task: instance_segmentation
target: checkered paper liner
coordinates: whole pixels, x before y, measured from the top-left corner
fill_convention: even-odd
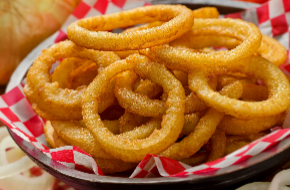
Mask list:
[[[15,133],[24,140],[29,142],[52,159],[70,168],[89,173],[94,173],[97,175],[104,175],[91,156],[79,148],[74,146],[68,146],[55,149],[49,149],[46,143],[43,128],[44,121],[35,114],[23,93],[23,84],[19,85],[0,97],[0,119]],[[156,176],[185,177],[191,175],[213,175],[218,173],[229,167],[245,167],[252,158],[260,154],[270,152],[278,152],[280,146],[284,143],[289,141],[290,129],[279,129],[266,136],[252,143],[221,159],[194,167],[167,158],[149,154],[144,157],[130,177],[133,178],[140,178]],[[258,7],[243,12],[226,15],[223,17],[239,18],[254,23],[260,28],[261,32],[277,39],[280,43],[286,47],[289,55],[289,36],[290,14],[290,1],[286,0],[271,0],[271,1]],[[150,3],[146,1],[130,0],[83,0],[67,20],[59,31],[54,43],[66,39],[66,29],[69,24],[79,19],[99,15],[108,14],[137,7],[149,5]],[[285,74],[290,75],[290,64],[286,63],[280,68]]]

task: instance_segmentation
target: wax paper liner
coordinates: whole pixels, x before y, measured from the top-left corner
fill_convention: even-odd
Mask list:
[[[0,97],[0,118],[10,129],[24,140],[28,141],[52,159],[68,167],[85,172],[93,173],[92,171],[97,175],[104,175],[91,156],[79,148],[74,146],[68,146],[55,149],[48,149],[43,131],[43,125],[44,121],[35,114],[23,93],[23,84],[19,85]],[[149,154],[144,157],[130,177],[133,178],[140,178],[156,176],[185,177],[191,175],[213,175],[229,167],[244,167],[246,162],[249,161],[257,155],[264,153],[278,151],[280,146],[290,141],[290,129],[279,129],[274,131],[270,134],[252,143],[221,159],[194,167],[167,158]],[[273,0],[256,8],[250,9],[244,12],[226,15],[223,17],[239,18],[254,23],[260,28],[261,32],[277,39],[280,43],[286,47],[289,55],[289,35],[290,13],[290,1],[284,0]],[[55,43],[66,39],[66,29],[69,24],[79,19],[92,16],[112,13],[150,4],[146,1],[128,0],[83,0],[75,10],[69,17],[58,33]],[[290,64],[286,63],[281,68],[286,75],[290,75]]]

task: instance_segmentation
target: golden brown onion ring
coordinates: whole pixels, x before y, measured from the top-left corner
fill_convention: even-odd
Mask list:
[[[68,82],[67,87],[71,89],[75,89],[80,86],[86,86],[96,77],[98,73],[98,69],[94,63],[86,67],[82,68],[78,68],[74,70],[73,71],[70,75],[69,79],[68,77]]]
[[[169,43],[170,46],[177,47],[185,47],[195,49],[201,49],[205,47],[225,47],[229,49],[232,49],[241,44],[241,42],[240,41],[230,37],[214,35],[208,36],[195,36],[191,34],[193,33],[188,33],[177,39]]]
[[[126,58],[130,55],[134,54],[139,53],[138,50],[127,50],[125,51],[114,51],[114,53],[118,55],[121,59],[125,59]]]
[[[273,63],[278,66],[282,65],[287,59],[287,52],[286,48],[282,45],[275,39],[271,37],[266,35],[262,35],[262,39],[260,48],[257,51],[258,54],[267,59]]]
[[[182,47],[180,46],[196,49],[200,49],[206,47],[225,47],[230,49],[234,49],[234,48],[242,43],[241,41],[234,38],[223,36],[211,35],[213,36],[198,36],[190,35],[190,33],[187,34],[169,43],[170,46],[178,47]],[[287,52],[286,48],[282,45],[275,39],[271,37],[266,35],[262,35],[261,46],[257,49],[256,53],[267,59],[273,63],[278,66],[282,65],[286,60],[287,58]]]
[[[226,151],[225,150],[225,155],[227,155],[243,147],[244,146],[245,146],[251,142],[252,141],[246,140],[243,140],[239,141],[227,142]]]
[[[67,30],[68,38],[70,39],[78,45],[92,49],[103,50],[131,50],[150,47],[163,44],[173,40],[179,37],[190,30],[193,25],[194,19],[192,11],[186,7],[181,5],[155,5],[153,6],[147,6],[112,14],[92,17],[79,20],[68,26]],[[160,26],[134,32],[123,33],[119,34],[107,32],[106,31],[118,28],[123,28],[137,24],[153,22],[154,21],[161,21],[166,22]]]
[[[86,86],[97,76],[98,72],[98,68],[96,64],[90,60],[88,60],[77,58],[72,57],[70,58],[64,59],[51,75],[51,78],[52,82],[58,82],[60,88],[66,88],[71,89],[84,88],[84,86]],[[102,95],[105,97],[102,102],[100,102],[99,112],[101,113],[114,103],[116,99],[113,92],[114,90],[114,86],[115,82],[113,80],[105,94]],[[104,66],[104,62],[102,65]],[[110,63],[109,61],[107,64]]]
[[[96,142],[99,142],[104,149],[114,156],[124,161],[133,162],[138,162],[143,159],[144,156],[149,153],[154,154],[161,152],[176,141],[182,129],[184,122],[184,107],[185,99],[184,90],[181,84],[163,65],[152,62],[146,57],[135,54],[135,55],[129,57],[125,60],[119,61],[105,68],[104,72],[100,73],[88,87],[83,100],[83,112],[84,120],[89,130],[92,134]],[[109,84],[110,80],[116,76],[118,73],[132,69],[141,77],[149,79],[163,87],[163,90],[168,93],[168,98],[166,102],[168,108],[165,115],[163,117],[160,130],[156,130],[147,138],[139,140],[129,140],[120,136],[116,136],[106,129],[98,114],[98,97],[102,94]]]
[[[192,11],[195,19],[198,18],[204,18],[202,19],[209,18],[219,18],[219,14],[218,10],[214,7],[203,7]],[[153,22],[139,26],[135,27],[129,28],[123,31],[123,33],[132,32],[139,30],[150,28],[158,26],[160,26],[165,22],[158,21],[154,21],[156,22]]]
[[[225,133],[219,130],[216,130],[212,137],[211,137],[210,141],[211,151],[207,160],[207,162],[210,162],[216,160],[225,156],[226,147],[227,141]]]
[[[137,114],[133,114],[127,111],[126,110],[124,114],[120,119],[120,129],[121,133],[122,133],[133,130],[135,127],[140,125],[145,121],[148,119],[144,117]],[[148,96],[149,98],[153,98],[155,97],[162,92],[162,88],[155,83],[147,79],[143,80],[140,80],[139,83],[138,88],[137,86],[135,92],[138,93]],[[125,72],[121,74],[124,75],[135,75],[135,72],[134,74],[132,73],[130,74]],[[134,71],[130,71],[128,72],[132,72]],[[135,81],[134,85],[136,83]]]
[[[196,19],[201,18],[201,19],[212,18],[219,18],[219,14],[218,10],[214,7],[203,7],[192,11],[194,15],[195,20]]]
[[[133,76],[133,73],[127,73],[120,75],[116,78],[115,89],[115,95],[119,102],[122,107],[128,111],[142,116],[149,117],[159,117],[163,116],[166,112],[166,104],[165,100],[167,99],[167,94],[164,93],[162,99],[165,101],[161,101],[156,99],[152,99],[144,94],[141,94],[137,92],[133,92],[133,85],[138,76]],[[185,100],[185,113],[190,114],[196,112],[205,110],[207,107],[194,93],[190,93]],[[211,78],[210,83],[212,88],[215,89],[216,85],[216,81],[215,78]],[[159,86],[155,85],[152,87],[156,88]]]
[[[237,118],[242,118],[246,119],[258,117],[263,117],[275,115],[279,114],[286,110],[289,106],[290,102],[290,98],[289,94],[290,88],[288,80],[278,67],[272,63],[265,59],[258,56],[252,56],[247,58],[240,61],[235,62],[235,64],[230,64],[225,67],[212,67],[213,70],[209,71],[205,71],[201,69],[197,69],[192,71],[189,75],[189,86],[192,91],[196,93],[198,97],[204,101],[209,106],[216,109],[229,115],[235,116]],[[211,89],[207,83],[207,77],[212,74],[212,72],[218,75],[226,74],[228,72],[242,72],[248,76],[262,80],[266,85],[268,89],[269,98],[267,100],[260,102],[250,102],[237,100],[233,99],[223,96],[216,92]]]
[[[93,66],[97,68],[97,66],[93,61],[89,60],[72,57],[71,58],[67,58],[61,61],[59,65],[56,67],[54,71],[51,75],[51,81],[54,82],[58,82],[59,86],[59,88],[66,88],[75,89],[77,88],[72,88],[68,86],[69,80],[70,80],[70,76],[74,70],[78,69],[82,69],[87,67],[93,64]]]
[[[56,132],[53,133],[53,138],[55,145],[54,149],[55,148],[66,146],[71,146],[66,142],[65,142],[62,138],[58,136]]]
[[[240,80],[242,82],[245,87],[244,88],[243,86],[243,93],[245,89],[244,89],[246,86],[244,85],[247,84],[256,84],[257,80],[253,78],[249,78],[245,76],[241,77],[240,76],[224,75],[220,75],[218,76],[217,77],[217,89],[219,90],[223,88],[225,86],[237,80]]]
[[[64,141],[81,148],[85,151],[93,156],[94,158],[115,160],[116,158],[110,155],[103,150],[98,143],[95,143],[94,139],[91,134],[86,127],[85,123],[82,121],[77,121],[73,122],[69,121],[47,121],[46,125],[50,125],[50,127],[53,127],[52,132],[55,128],[55,131],[60,139],[60,141]],[[130,139],[132,140],[137,139],[142,139],[146,138],[152,134],[154,130],[160,129],[161,123],[161,119],[155,118],[150,120],[144,125],[138,126],[140,127],[135,126],[133,130],[122,133],[119,137]],[[193,114],[189,115],[184,115],[185,120],[183,128],[180,134],[187,135],[191,133],[194,129],[199,120],[199,114]],[[110,121],[105,120],[104,123],[105,127],[109,130],[114,134],[119,134],[118,127],[119,123],[118,120]],[[54,141],[56,142],[56,138]]]
[[[137,114],[134,114],[127,111],[125,111],[124,115],[121,116],[119,120],[120,122],[119,129],[120,127],[120,132],[121,134],[126,132],[131,131],[138,126],[140,126],[146,119],[146,118]]]
[[[105,159],[116,160],[116,158],[112,156],[100,147],[99,143],[96,142],[84,123],[83,121],[73,121],[75,122],[67,121],[51,121],[51,124],[55,131],[62,139],[71,144],[79,147],[91,155],[95,158]],[[130,139],[142,139],[148,137],[155,129],[159,129],[161,124],[161,119],[156,118],[149,121],[144,125],[138,127],[136,126],[134,130],[121,134],[120,137]],[[110,121],[104,120],[104,124],[107,129],[115,135],[119,133],[119,131],[115,129],[119,124],[118,120]]]
[[[203,7],[192,11],[195,19],[200,18],[204,18],[202,19],[209,18],[219,18],[219,14],[218,10],[214,7]],[[146,29],[158,26],[160,26],[165,22],[158,21],[154,21],[156,22],[153,22],[139,26],[134,27],[130,28],[127,29],[122,32],[124,33],[133,32],[139,30]]]
[[[243,93],[241,97],[242,100],[249,101],[262,101],[267,99],[268,97],[268,90],[266,86],[259,85],[255,84],[243,84]]]
[[[106,174],[114,174],[112,173],[127,171],[127,170],[135,168],[138,165],[135,163],[126,162],[119,160],[111,160],[96,158],[94,158],[95,161],[100,168],[103,173]]]
[[[164,22],[159,21],[155,21],[153,22],[139,26],[132,27],[127,29],[122,32],[122,33],[126,33],[133,32],[140,30],[151,28],[159,26],[161,26]]]
[[[219,13],[215,7],[202,7],[204,8],[197,9],[192,11],[195,19],[198,18],[219,18]],[[134,27],[126,29],[121,33],[136,32],[137,30],[141,30],[156,27],[160,26],[165,22],[158,21],[154,21],[156,22],[153,22],[139,26]],[[114,51],[119,57],[123,59],[127,57],[132,54],[138,53],[138,50],[129,50],[125,51]]]
[[[165,102],[166,101],[162,102],[159,100],[153,100],[148,97],[148,96],[139,93],[133,92],[133,85],[138,76],[133,72],[125,72],[127,73],[123,73],[116,78],[115,89],[115,95],[118,100],[119,104],[128,111],[142,116],[148,117],[152,117],[153,114],[156,117],[160,117],[165,113],[167,108],[166,107]]]
[[[101,170],[104,174],[108,174],[125,171],[136,167],[137,166],[136,163],[122,162],[124,161],[114,159],[114,160],[98,158],[94,158],[95,161],[100,168]],[[53,138],[56,146],[53,148],[56,148],[64,146],[69,146],[72,145],[66,142],[59,136],[58,136],[56,132],[53,134]]]
[[[50,146],[54,148],[56,147],[53,137],[54,129],[51,125],[50,121],[47,121],[44,126],[44,133],[46,137],[46,140]]]
[[[180,138],[186,135],[189,135],[194,129],[198,123],[200,119],[200,118],[199,114],[187,114],[185,115],[184,116],[184,125],[182,130],[179,136]]]
[[[125,137],[129,139],[140,139],[141,137],[142,136],[137,133],[141,133],[141,130],[144,135],[142,138],[148,137],[155,129],[159,129],[161,127],[155,123],[154,122],[155,128],[153,128],[153,125],[149,126],[147,123],[146,126],[137,127],[139,128],[137,130],[136,127],[137,126],[136,121],[132,120],[134,121],[129,122],[128,120],[128,124],[131,126],[130,130],[127,126],[126,129],[128,130],[123,132],[125,133],[122,133],[123,137]],[[184,115],[184,124],[181,132],[179,136],[179,138],[181,138],[185,135],[189,135],[194,129],[198,123],[200,118],[200,113],[188,114]],[[130,118],[135,119],[133,118],[140,115],[132,114]],[[140,123],[143,122],[144,122],[144,117],[143,120],[139,121]],[[133,124],[135,124],[134,128],[133,125]],[[161,119],[160,122],[161,124]]]
[[[98,68],[96,64],[90,60],[88,60],[77,58],[72,57],[70,58],[64,59],[60,64],[55,70],[51,76],[52,82],[58,82],[60,88],[66,88],[71,89],[84,88],[84,86],[86,86],[96,77],[98,72]],[[104,100],[100,103],[99,112],[101,113],[114,103],[116,99],[114,93],[113,94],[115,81],[112,81],[110,85],[105,94],[103,94],[102,100]],[[109,60],[107,64],[110,63]],[[104,63],[101,64],[104,66]]]
[[[173,70],[172,72],[175,77],[181,82],[183,86],[188,86],[188,74],[182,71],[177,70]]]
[[[208,142],[208,141],[215,132],[218,125],[223,118],[224,114],[215,110],[215,109],[211,108],[205,115],[205,116],[200,119],[197,125],[194,129],[192,133],[185,137],[179,142],[172,145],[165,151],[159,154],[160,156],[164,156],[169,158],[177,160],[181,160],[185,158],[188,158],[197,152],[204,144]],[[239,98],[242,93],[242,84],[239,80],[235,82],[230,84],[224,87],[220,92],[221,94],[226,95],[232,98]]]
[[[189,165],[193,167],[194,166],[199,165],[206,162],[206,161],[208,157],[208,153],[206,152],[199,152],[197,153],[192,156],[191,157],[180,160],[180,162],[184,163],[185,164]]]
[[[111,52],[103,52],[94,50],[90,50],[77,46],[73,43],[69,41],[65,41],[54,45],[47,49],[43,51],[41,55],[36,59],[33,65],[29,70],[27,76],[27,80],[24,88],[24,92],[32,105],[33,108],[37,114],[45,119],[58,119],[65,120],[78,119],[82,119],[81,108],[81,102],[84,92],[84,88],[80,88],[75,90],[69,89],[65,89],[59,88],[58,82],[51,82],[51,80],[49,71],[52,65],[57,61],[63,58],[72,57],[76,57],[84,59],[88,59],[93,61],[99,66],[114,62],[120,59],[117,55]]]
[[[276,125],[282,124],[285,118],[285,113],[281,113],[281,114],[266,117],[254,118],[247,120],[238,119],[231,116],[225,116],[221,122],[218,127],[219,130],[223,131],[227,134],[232,135],[249,135],[254,133],[258,133],[271,128],[272,127]]]
[[[203,35],[218,35],[230,37],[235,38],[243,42],[235,48],[231,50],[227,51],[217,51],[209,53],[196,53],[189,51],[168,46],[157,46],[150,48],[139,50],[140,53],[145,55],[155,60],[163,61],[166,66],[171,69],[187,71],[193,68],[206,66],[208,67],[214,65],[226,65],[230,63],[233,64],[237,61],[247,57],[252,54],[259,48],[261,41],[262,36],[258,28],[254,24],[246,22],[241,20],[235,19],[195,19],[195,24],[191,31],[184,35],[191,35],[196,36]]]
[[[109,154],[103,149],[99,146],[99,145],[94,139],[90,132],[84,127],[81,122],[77,121],[72,122],[70,121],[51,121],[51,124],[57,134],[66,142],[67,142],[72,145],[79,147],[89,154],[96,158],[116,160],[116,158]]]
[[[269,133],[262,132],[264,133],[256,133],[244,136],[227,136],[226,154],[225,152],[226,156],[227,155],[233,152],[250,143],[268,134]]]

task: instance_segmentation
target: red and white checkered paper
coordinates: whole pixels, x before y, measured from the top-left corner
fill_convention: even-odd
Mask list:
[[[93,173],[92,171],[97,175],[104,175],[101,171],[90,155],[79,148],[74,146],[68,146],[55,149],[49,149],[46,145],[43,129],[43,120],[35,114],[23,93],[23,86],[20,84],[9,92],[0,97],[0,119],[14,132],[24,140],[28,141],[52,159],[68,167],[85,172]],[[246,166],[245,162],[251,162],[251,158],[259,154],[277,151],[277,147],[290,139],[290,129],[279,129],[266,136],[221,159],[194,167],[189,166],[174,160],[154,155],[146,155],[136,168],[130,177],[133,178],[140,178],[156,176],[185,177],[191,175],[213,175],[218,173],[229,166],[234,167]],[[239,18],[254,23],[260,28],[261,32],[277,39],[283,45],[287,48],[289,55],[289,46],[290,6],[290,1],[286,0],[271,0],[271,1],[258,7],[243,12],[226,15],[223,17]],[[135,0],[83,0],[63,25],[56,38],[55,43],[66,39],[66,29],[69,24],[79,19],[99,15],[108,14],[137,7],[148,5],[149,3],[145,1]],[[290,64],[285,63],[281,68],[284,73],[290,76]]]

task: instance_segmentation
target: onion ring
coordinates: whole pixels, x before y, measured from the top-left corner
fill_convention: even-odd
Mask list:
[[[54,148],[56,147],[55,142],[54,138],[53,140],[54,129],[51,125],[50,121],[46,121],[46,122],[43,129],[44,129],[44,133],[46,137],[46,140],[50,146]]]
[[[194,19],[192,11],[186,7],[181,5],[156,5],[154,6],[147,6],[138,8],[109,15],[97,16],[79,20],[68,26],[67,30],[68,38],[70,39],[78,45],[92,49],[105,50],[131,50],[150,47],[166,43],[175,39],[189,31],[193,25]],[[136,32],[123,33],[119,34],[111,33],[105,31],[117,28],[122,28],[138,24],[152,22],[154,21],[165,21],[165,23],[160,26],[147,29]]]
[[[102,159],[96,158],[98,159],[94,159],[99,167],[100,167],[101,171],[105,174],[111,174],[113,173],[127,171],[127,170],[135,168],[138,165],[135,163],[126,162],[119,160],[112,160]]]
[[[230,49],[234,48],[242,43],[241,41],[234,38],[223,36],[196,36],[187,34],[169,43],[170,46],[179,47],[181,46],[196,49],[201,49],[201,48],[214,46],[215,47],[226,47]],[[278,66],[282,65],[287,59],[287,52],[286,48],[282,45],[275,39],[271,37],[266,35],[262,35],[261,46],[257,49],[256,53],[261,56],[267,59],[273,63]]]
[[[208,153],[206,152],[201,152],[197,153],[192,156],[191,157],[180,160],[180,162],[181,162],[188,165],[193,166],[191,167],[199,165],[205,162],[206,162],[206,161],[208,157]]]
[[[214,63],[214,65],[218,66],[220,65],[235,64],[235,62],[240,60],[249,56],[259,48],[261,41],[262,36],[258,28],[254,24],[246,22],[241,20],[233,19],[195,19],[195,23],[194,26],[190,32],[185,35],[192,35],[196,36],[201,35],[219,35],[236,38],[243,42],[238,46],[232,50],[226,51],[217,51],[209,53],[194,53],[186,50],[178,49],[173,47],[167,46],[157,46],[150,48],[139,50],[140,54],[145,55],[154,60],[163,61],[166,66],[171,69],[187,71],[195,67],[199,67],[210,66]]]
[[[226,151],[225,150],[225,155],[227,155],[245,146],[251,142],[252,141],[248,141],[240,140],[242,141],[227,142]]]
[[[54,148],[62,147],[64,146],[68,146],[70,145],[66,142],[60,137],[58,135],[56,132],[54,132],[52,137],[54,141],[55,147]]]
[[[65,57],[76,57],[93,60],[97,65],[108,64],[108,62],[114,62],[120,59],[118,56],[111,52],[102,52],[94,50],[90,50],[76,46],[75,44],[69,41],[65,41],[59,43],[52,46],[48,49],[44,50],[40,56],[35,61],[33,65],[28,72],[26,84],[24,88],[24,91],[34,110],[37,114],[45,119],[82,119],[81,108],[81,101],[83,96],[84,88],[76,89],[78,90],[64,89],[58,88],[58,82],[51,83],[49,71],[52,64],[61,59]]]
[[[68,80],[68,88],[72,89],[76,89],[77,87],[85,85],[86,86],[93,80],[98,73],[98,69],[94,63],[84,68],[78,68],[73,71],[70,75],[69,79]]]
[[[243,84],[244,88],[243,93],[241,97],[242,100],[249,101],[262,101],[268,99],[268,91],[266,86],[259,85],[253,84]]]
[[[278,125],[282,124],[285,118],[285,113],[282,113],[277,115],[271,116],[258,118],[254,118],[249,120],[243,120],[235,118],[231,116],[225,116],[221,122],[218,127],[219,130],[223,131],[227,134],[232,135],[247,135],[255,133],[258,133],[268,129],[276,125]]]
[[[185,47],[195,49],[201,49],[207,47],[225,47],[229,49],[232,49],[241,44],[241,42],[240,41],[230,37],[214,35],[206,36],[200,35],[202,36],[195,36],[191,34],[192,35],[187,34],[177,39],[176,39],[169,43],[170,46],[177,47]]]
[[[75,89],[77,88],[72,88],[68,86],[70,78],[70,76],[74,70],[79,69],[85,68],[93,64],[93,66],[97,68],[96,64],[93,61],[89,60],[72,57],[62,60],[60,63],[55,69],[54,71],[51,75],[51,81],[54,82],[58,82],[59,86],[59,88],[66,88]],[[96,73],[95,77],[97,75]]]
[[[250,143],[268,134],[268,133],[263,132],[261,133],[254,133],[248,134],[244,136],[227,136],[226,154],[227,155],[233,152]]]
[[[133,114],[128,112],[129,111],[125,111],[124,115],[120,118],[120,123],[119,128],[120,126],[120,132],[122,133],[133,130],[135,127],[140,125],[148,118],[144,118],[144,117],[137,114]],[[135,92],[138,93],[148,96],[150,98],[152,98],[156,96],[162,92],[162,88],[155,83],[147,79],[143,80],[140,80],[139,83],[138,88],[137,86]],[[134,75],[132,72],[131,74],[129,73],[123,72],[122,75]],[[136,83],[135,81],[134,85]]]
[[[115,87],[115,95],[119,102],[122,107],[128,111],[142,116],[149,117],[162,117],[166,112],[166,104],[165,100],[167,99],[167,95],[165,93],[162,98],[164,101],[150,99],[147,95],[141,94],[137,92],[133,92],[133,85],[138,76],[129,76],[134,74],[130,73],[123,75],[119,75],[116,80]],[[186,97],[185,102],[185,113],[190,114],[196,112],[205,110],[208,107],[193,93],[192,93]],[[211,86],[214,90],[216,86],[216,82],[215,78],[211,78],[210,83]]]
[[[177,70],[173,70],[172,72],[177,79],[181,82],[183,86],[188,86],[188,74],[182,71]]]
[[[146,119],[146,118],[137,114],[133,114],[127,111],[125,111],[124,115],[120,117],[119,121],[120,121],[119,129],[121,134],[126,132],[131,131],[138,126],[140,126]]]
[[[128,73],[123,73],[116,78],[115,89],[115,95],[118,100],[120,105],[128,111],[132,113],[138,114],[146,117],[150,117],[154,114],[155,117],[160,117],[165,113],[167,108],[166,107],[165,102],[166,101],[162,102],[159,100],[153,100],[148,97],[148,96],[139,93],[133,92],[133,85],[138,76],[135,73],[131,72],[130,73],[126,72]]]
[[[192,11],[195,19],[200,18],[204,18],[202,19],[209,18],[219,18],[219,14],[218,10],[214,7],[203,7]],[[138,30],[146,29],[158,26],[161,26],[164,22],[159,21],[155,21],[147,24],[135,27],[129,28],[123,31],[122,33],[134,32]]]
[[[233,82],[233,81],[240,80],[243,84],[243,93],[240,99],[246,101],[262,101],[267,99],[268,97],[268,91],[266,86],[259,85],[255,84],[257,83],[257,80],[253,78],[242,77],[238,76],[223,75],[216,77],[218,78],[218,82],[217,89],[221,89],[224,86]]]
[[[197,9],[192,11],[195,19],[198,18],[217,18],[219,17],[219,13],[215,7],[202,7],[204,8]],[[135,32],[139,30],[141,30],[156,27],[161,26],[164,22],[159,21],[155,21],[147,24],[135,27],[129,28],[123,31],[122,33]],[[138,53],[138,51],[136,50],[128,50],[126,51],[114,51],[119,57],[123,59],[127,57],[132,54]]]
[[[216,130],[212,137],[211,136],[210,143],[211,147],[211,151],[207,160],[207,162],[210,162],[216,160],[225,156],[226,146],[227,141],[225,133],[219,130]]]
[[[51,121],[51,124],[55,131],[64,141],[81,148],[85,151],[90,154],[95,158],[105,159],[116,160],[116,158],[112,156],[102,149],[98,143],[96,143],[93,137],[87,128],[83,121],[74,122],[66,121]],[[144,125],[135,128],[134,130],[121,134],[120,137],[130,139],[142,139],[148,137],[155,129],[159,129],[161,124],[161,119],[156,118],[149,121]],[[111,130],[113,128],[109,125],[116,125],[119,123],[117,119],[116,121],[104,121],[105,127]],[[114,129],[110,132],[112,132],[116,129]],[[50,123],[47,122],[46,125]],[[54,139],[55,143],[57,141]]]
[[[151,123],[150,127],[147,123],[145,126],[141,126],[137,128],[139,129],[136,128],[137,125],[136,125],[130,129],[126,128],[127,130],[126,132],[122,133],[122,137],[125,137],[129,139],[136,139],[145,138],[149,136],[155,129],[159,129],[160,127],[157,123],[153,123],[153,125]],[[199,121],[200,117],[201,114],[197,113],[198,114],[188,114],[184,115],[184,124],[181,133],[180,132],[179,138],[181,138],[185,135],[187,135],[191,133],[194,129]],[[131,115],[136,117],[136,114],[133,114]],[[134,126],[130,123],[130,126]],[[143,132],[143,137],[141,135]],[[154,128],[153,126],[154,124],[155,126]]]
[[[261,102],[249,102],[232,99],[215,92],[211,89],[207,83],[207,75],[211,75],[210,71],[205,72],[204,70],[200,69],[193,70],[189,75],[189,86],[192,91],[196,93],[198,97],[204,101],[209,106],[216,109],[229,115],[235,116],[237,118],[242,118],[246,119],[258,117],[264,117],[278,114],[284,111],[289,107],[290,103],[290,98],[289,94],[290,88],[289,83],[285,75],[281,72],[277,66],[265,59],[258,56],[253,56],[237,62],[233,65],[229,64],[227,67],[217,68],[213,68],[215,74],[225,74],[225,72],[242,72],[250,76],[260,79],[265,83],[268,88],[269,99]]]
[[[108,159],[94,158],[95,161],[100,168],[103,173],[105,174],[109,174],[118,172],[122,172],[136,167],[136,163],[134,163],[124,162],[120,160],[112,160]],[[53,138],[55,141],[56,148],[64,146],[70,146],[70,144],[66,143],[62,138],[57,135],[55,132]]]
[[[257,82],[257,80],[253,78],[249,78],[245,76],[242,77],[240,76],[223,75],[218,75],[220,76],[217,76],[217,89],[219,90],[223,88],[225,86],[237,80],[240,80],[243,84],[243,94],[245,90],[248,90],[244,88],[248,88],[247,84],[256,84]],[[237,73],[235,74],[237,75]]]
[[[203,7],[192,11],[193,14],[195,19],[200,18],[204,18],[202,19],[209,18],[219,18],[219,14],[218,10],[214,7]],[[141,30],[150,28],[158,26],[160,26],[165,22],[158,21],[154,21],[156,22],[153,22],[139,26],[134,27],[126,29],[122,33],[134,32],[138,30]]]
[[[184,137],[182,136],[188,135],[192,132],[198,123],[200,119],[200,116],[197,114],[188,114],[184,115],[184,125],[182,130],[179,136],[179,138]]]
[[[287,52],[286,48],[282,45],[275,39],[271,37],[266,35],[262,35],[262,39],[260,48],[257,51],[258,54],[263,57],[267,59],[276,65],[279,66],[283,64],[284,64],[287,59]]]
[[[200,18],[204,18],[202,19],[209,18],[219,18],[219,14],[218,10],[214,7],[203,7],[192,11],[193,14],[195,19]],[[154,21],[156,22],[153,22],[139,26],[134,27],[126,29],[122,33],[134,32],[138,30],[141,30],[150,28],[160,26],[165,22],[158,21]]]
[[[129,57],[124,61],[117,62],[107,67],[105,72],[100,73],[88,87],[83,102],[83,112],[84,120],[89,130],[92,134],[96,141],[100,143],[110,154],[124,161],[133,162],[138,162],[143,159],[144,156],[149,153],[154,154],[161,152],[176,141],[182,129],[184,122],[184,108],[185,98],[184,91],[181,84],[163,65],[152,62],[146,57],[135,54],[135,55]],[[168,98],[166,102],[168,108],[161,124],[161,130],[156,130],[147,138],[139,140],[130,140],[114,135],[107,130],[101,121],[97,110],[98,106],[98,102],[96,101],[102,92],[108,85],[111,79],[117,74],[128,69],[134,69],[135,72],[142,77],[146,77],[164,88],[162,89],[168,93]]]
[[[212,7],[201,7],[203,8],[196,9],[192,11],[194,15],[195,20],[196,19],[201,18],[201,19],[214,18],[219,18],[219,13],[217,9],[218,8]]]
[[[82,59],[73,57],[69,57],[71,58],[64,59],[54,71],[51,76],[52,83],[53,82],[58,82],[59,86],[59,88],[66,88],[71,89],[84,88],[84,86],[86,86],[94,79],[98,72],[98,68],[96,64],[90,60]],[[116,99],[113,92],[114,88],[114,81],[112,81],[106,93],[102,96],[106,97],[101,103],[99,110],[100,114],[101,113],[114,103]],[[103,61],[102,63],[102,67],[106,67],[110,62]],[[102,69],[101,67],[100,70]]]
[[[105,150],[100,147],[100,146],[94,139],[90,132],[79,122],[75,121],[76,122],[64,121],[51,121],[51,124],[58,136],[59,136],[66,142],[67,142],[72,145],[79,147],[89,154],[93,156],[95,158],[116,160],[116,158],[107,153]]]
[[[166,157],[176,160],[181,160],[189,157],[196,153],[211,137],[215,132],[218,125],[223,118],[224,114],[215,110],[215,109],[211,108],[205,115],[205,116],[200,119],[197,125],[194,129],[192,133],[185,137],[179,142],[172,145],[166,150],[158,155]],[[232,98],[239,98],[242,93],[242,84],[239,80],[235,82],[230,84],[224,87],[220,92],[221,94],[226,95]]]

